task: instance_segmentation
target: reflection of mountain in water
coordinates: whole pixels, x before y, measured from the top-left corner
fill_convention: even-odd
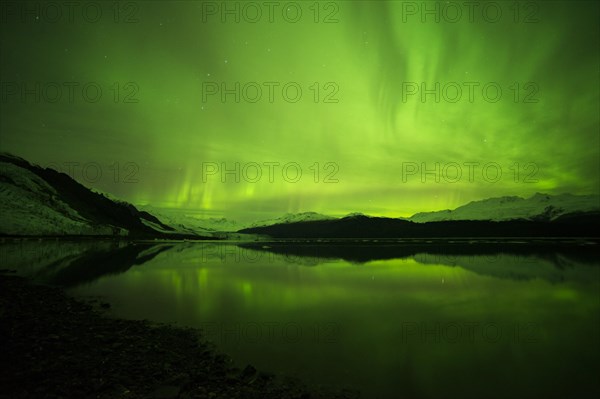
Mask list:
[[[143,264],[152,259],[161,252],[171,248],[172,244],[155,244],[131,243],[112,241],[83,242],[79,241],[49,241],[23,241],[2,245],[2,252],[6,257],[8,267],[36,280],[51,284],[69,287],[92,281],[102,276],[106,275],[123,273],[133,266]]]
[[[519,280],[540,278],[553,282],[569,280],[588,281],[590,277],[590,267],[600,265],[600,245],[596,242],[565,243],[560,241],[519,243],[513,242],[482,242],[474,244],[467,241],[450,243],[446,241],[415,241],[404,243],[379,241],[367,243],[360,240],[317,242],[283,242],[227,244],[219,243],[138,243],[111,241],[60,241],[46,240],[38,241],[27,240],[7,243],[0,246],[5,268],[16,269],[21,274],[43,282],[69,287],[92,281],[106,275],[123,273],[135,265],[142,265],[161,253],[175,266],[196,268],[213,261],[219,264],[238,263],[261,265],[276,263],[306,266],[316,266],[320,264],[343,261],[361,265],[371,261],[382,261],[398,259],[413,260],[424,265],[434,265],[457,266],[482,275]],[[599,274],[600,268],[594,267],[592,273]]]
[[[271,252],[283,256],[287,259],[307,257],[313,259],[321,259],[320,263],[333,260],[343,260],[348,262],[362,264],[370,261],[374,261],[411,258],[424,265],[431,264],[461,267],[477,273],[491,276],[518,280],[540,278],[555,282],[566,280],[566,274],[571,278],[584,280],[590,277],[588,271],[579,275],[580,266],[600,266],[600,245],[590,242],[578,245],[556,242],[535,244],[499,243],[477,244],[462,243],[446,244],[419,243],[403,244],[382,243],[378,245],[367,245],[356,242],[339,242],[335,243],[271,243],[267,245],[252,243],[238,245],[242,247]]]
[[[427,253],[423,253],[413,256],[416,261],[423,264],[440,264],[459,267],[479,274],[515,280],[526,280],[540,278],[553,282],[560,282],[568,280],[575,280],[584,282],[589,280],[590,266],[598,263],[591,262],[584,269],[585,263],[560,253],[545,253],[548,256],[532,255],[500,253],[483,255],[435,255]],[[596,267],[592,270],[598,275],[600,269]]]

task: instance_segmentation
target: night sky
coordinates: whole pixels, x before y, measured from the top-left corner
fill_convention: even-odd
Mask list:
[[[71,11],[61,2],[53,10],[40,2],[3,2],[0,15],[1,55],[0,148],[41,165],[63,169],[85,185],[137,204],[190,210],[201,216],[223,216],[240,220],[277,216],[283,213],[311,211],[334,215],[356,212],[387,216],[409,216],[416,212],[453,208],[474,200],[507,195],[531,196],[535,193],[599,194],[599,75],[599,6],[597,2],[475,2],[472,10],[461,2],[275,2],[272,10],[262,2],[143,1],[122,3],[118,13],[112,2],[77,3]],[[224,167],[233,172],[221,176]],[[421,175],[423,167],[432,173]]]

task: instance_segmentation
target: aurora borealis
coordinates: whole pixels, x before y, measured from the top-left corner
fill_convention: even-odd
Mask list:
[[[278,216],[283,213],[312,211],[334,215],[356,212],[386,216],[409,216],[416,212],[453,208],[485,197],[545,193],[600,194],[599,4],[587,1],[539,2],[430,1],[250,2],[147,1],[122,3],[118,8],[111,2],[54,2],[2,2],[0,17],[0,148],[44,166],[57,165],[84,184],[137,204],[189,210],[203,216],[222,216],[240,219]]]

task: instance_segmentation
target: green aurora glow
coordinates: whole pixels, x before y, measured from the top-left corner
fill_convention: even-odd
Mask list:
[[[101,2],[104,14],[98,23],[86,23],[76,12],[75,22],[21,21],[4,8],[1,29],[0,77],[3,84],[0,117],[0,148],[42,165],[95,162],[102,167],[102,177],[91,182],[81,178],[81,167],[75,166],[75,177],[87,185],[135,203],[192,210],[203,216],[225,216],[239,219],[277,216],[286,212],[313,211],[335,215],[358,211],[372,215],[407,216],[417,212],[458,207],[468,201],[503,195],[530,196],[536,192],[586,194],[600,193],[599,150],[599,6],[597,2],[519,2],[519,22],[514,21],[515,2],[496,2],[503,14],[498,23],[487,22],[477,10],[471,23],[463,5],[461,21],[454,23],[408,14],[407,2],[319,2],[320,23],[313,22],[312,2],[297,2],[304,14],[298,23],[286,22],[277,11],[271,24],[265,14],[258,23],[221,21],[219,15],[206,15],[206,4],[191,1],[167,2],[134,2],[136,23],[114,23],[110,3]],[[203,82],[226,82],[228,87],[249,82],[298,82],[304,94],[298,103],[285,102],[277,88],[273,102],[268,102],[266,86],[261,101],[235,103],[231,94],[223,104],[216,95],[203,100]],[[287,182],[278,175],[269,183],[266,166],[260,182],[234,181],[231,175],[224,184],[216,175],[203,180],[202,166],[204,162],[246,165],[251,162],[298,162],[304,174],[298,183]],[[97,82],[104,94],[96,104],[82,100],[80,88],[71,104],[64,94],[56,104],[9,95],[10,82],[25,82],[31,87],[37,82]],[[402,165],[409,162],[419,165],[478,162],[472,182],[465,166],[458,182],[436,181],[430,174],[424,184],[419,175],[403,176]],[[477,82],[472,103],[465,85],[461,99],[454,103],[428,95],[423,103],[418,95],[406,96],[407,82],[434,84]],[[493,162],[501,166],[504,175],[495,183],[481,177],[481,165]],[[485,101],[481,87],[493,81],[503,89],[499,102]],[[135,82],[137,103],[122,103],[126,82]],[[336,183],[324,183],[327,161],[337,164]],[[115,104],[110,86],[117,81],[121,86],[119,102]],[[320,82],[320,101],[315,104],[310,85]],[[337,86],[336,104],[322,101]],[[335,7],[337,23],[321,22]],[[513,83],[519,82],[519,102],[514,101]],[[533,104],[522,101],[537,87]],[[111,166],[117,161],[121,172],[116,180]],[[319,183],[310,167],[319,162]],[[135,183],[125,183],[127,172],[134,172]],[[427,2],[427,7],[444,7],[445,2]],[[139,166],[139,170],[123,168],[130,161]],[[520,175],[514,176],[514,163],[520,164]],[[530,172],[535,183],[525,181]],[[456,172],[449,169],[450,181]]]

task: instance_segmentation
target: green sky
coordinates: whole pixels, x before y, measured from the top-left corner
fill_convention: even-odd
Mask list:
[[[473,2],[473,9],[461,2],[342,1],[338,2],[274,2],[272,16],[264,2],[145,1],[124,3],[117,16],[112,2],[75,3],[71,11],[60,2],[58,12],[39,2],[3,2],[0,15],[1,51],[0,148],[45,166],[57,165],[85,184],[138,204],[193,210],[203,216],[225,216],[239,219],[276,216],[286,212],[314,211],[336,215],[357,211],[375,215],[407,216],[416,212],[452,208],[472,200],[505,195],[531,196],[534,192],[599,194],[599,71],[599,7],[597,2]],[[422,169],[435,170],[437,162],[440,171],[421,176]],[[235,92],[221,96],[222,85]],[[92,103],[98,87],[103,95]],[[221,176],[223,167],[235,171]],[[303,94],[293,103],[298,87]],[[220,14],[226,6],[233,14]],[[258,87],[263,95],[255,102]],[[258,164],[263,176],[255,176]]]

